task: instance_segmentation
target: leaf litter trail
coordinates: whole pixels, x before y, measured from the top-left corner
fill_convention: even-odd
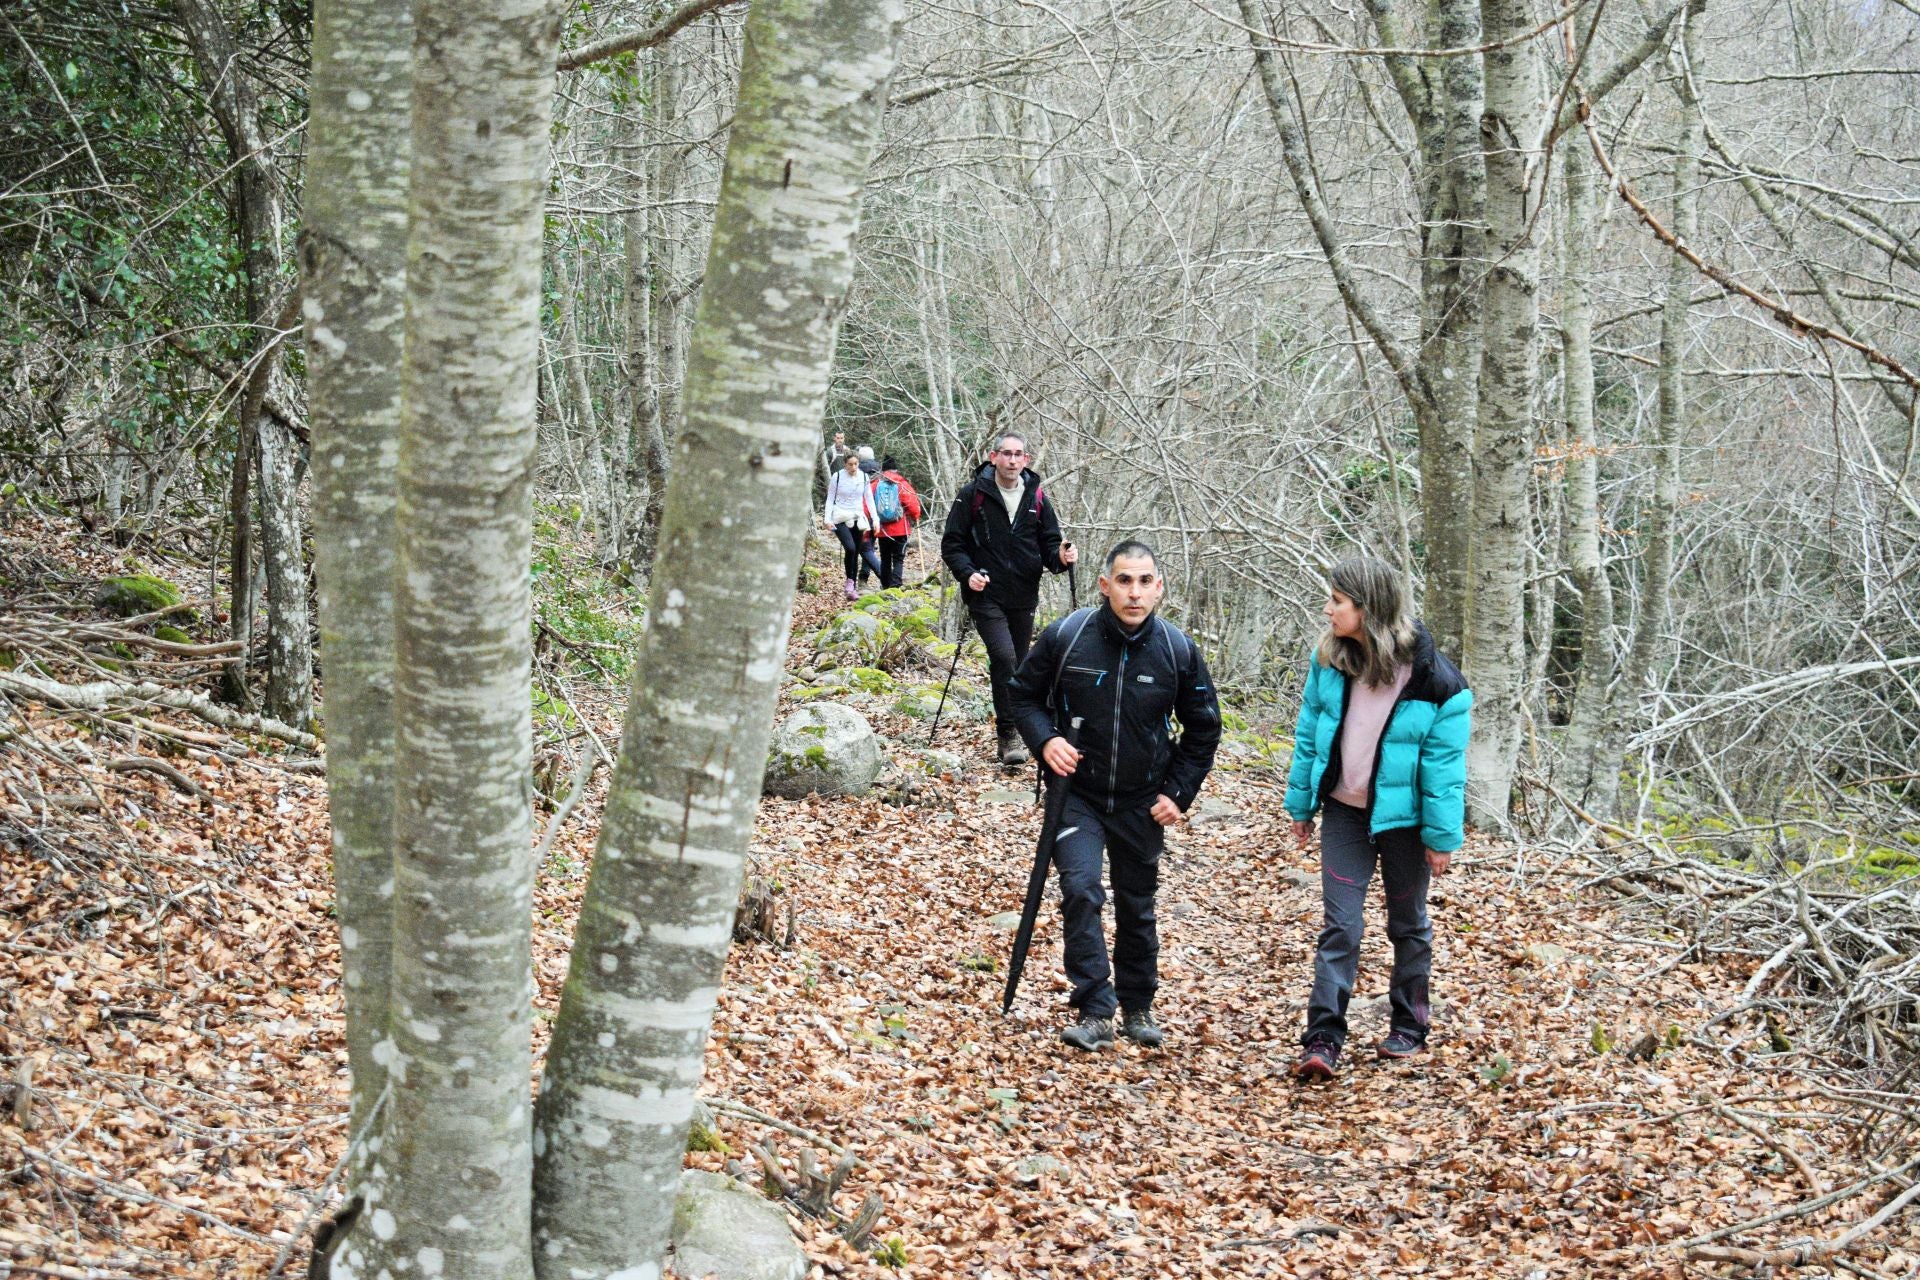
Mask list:
[[[886,1198],[876,1238],[898,1237],[909,1262],[890,1271],[819,1224],[794,1219],[821,1274],[944,1276],[1682,1275],[1707,1273],[1666,1245],[1812,1198],[1809,1175],[1837,1188],[1851,1179],[1810,1083],[1751,1057],[1736,1067],[1694,1028],[1736,993],[1744,975],[1675,960],[1656,940],[1627,944],[1601,902],[1571,894],[1572,878],[1480,842],[1436,889],[1436,1049],[1416,1064],[1374,1064],[1364,1050],[1384,1029],[1385,948],[1374,917],[1363,964],[1351,1065],[1330,1085],[1304,1089],[1288,1080],[1319,921],[1314,860],[1286,846],[1277,780],[1226,753],[1194,821],[1173,833],[1162,873],[1162,1015],[1169,1047],[1081,1056],[1054,1039],[1065,1014],[1056,907],[1046,907],[1014,1016],[998,1015],[1002,974],[968,966],[1005,958],[1011,935],[991,918],[1017,909],[1038,823],[1029,774],[984,769],[922,789],[912,803],[765,800],[755,840],[757,870],[778,878],[795,905],[796,945],[740,944],[731,957],[703,1083],[733,1154],[698,1152],[688,1162],[717,1169],[771,1135],[790,1157],[801,1144],[748,1112],[856,1152],[864,1163],[840,1194],[845,1213],[870,1189]],[[297,1246],[344,1147],[344,1073],[321,778],[197,725],[179,724],[179,769],[208,793],[198,798],[149,773],[106,770],[109,757],[146,749],[95,739],[87,725],[16,706],[0,812],[0,1057],[0,1274],[260,1276]],[[597,794],[559,834],[536,896],[537,1036],[556,1009],[571,926],[591,849]],[[1648,1061],[1593,1050],[1594,1023],[1623,1043],[1677,1026],[1679,1046]],[[984,725],[948,725],[940,743],[979,763],[991,745]],[[798,602],[795,658],[834,605],[823,593]],[[1878,1236],[1886,1275],[1915,1264],[1897,1224]],[[1739,1115],[1796,1115],[1800,1132],[1762,1140]],[[916,746],[926,727],[880,713],[881,729]],[[620,690],[581,708],[615,730]]]

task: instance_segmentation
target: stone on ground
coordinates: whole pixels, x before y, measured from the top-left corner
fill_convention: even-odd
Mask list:
[[[812,793],[833,796],[861,795],[870,791],[884,764],[880,739],[864,716],[844,705],[823,702],[809,705],[793,713],[776,728],[770,744],[762,792],[787,798],[800,798]]]
[[[688,1280],[712,1275],[722,1280],[804,1280],[809,1268],[808,1259],[794,1238],[780,1208],[730,1177],[699,1170],[687,1170],[682,1174],[673,1216],[671,1272]]]

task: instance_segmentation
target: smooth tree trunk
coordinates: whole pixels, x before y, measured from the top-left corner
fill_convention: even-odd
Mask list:
[[[652,162],[652,192],[659,211],[653,221],[651,314],[647,328],[652,341],[652,416],[644,442],[647,491],[638,542],[641,565],[650,566],[656,555],[672,464],[671,447],[679,430],[683,408],[684,358],[681,347],[680,308],[685,296],[675,268],[680,260],[674,237],[685,232],[688,219],[671,209],[677,198],[686,163],[676,123],[680,113],[680,54],[669,45],[654,49],[652,56],[654,72],[651,99],[657,141]]]
[[[1472,587],[1466,623],[1465,669],[1476,696],[1473,738],[1468,751],[1469,809],[1476,824],[1496,827],[1505,824],[1519,740],[1525,675],[1524,626],[1533,404],[1536,388],[1539,266],[1536,170],[1542,155],[1532,148],[1544,99],[1539,55],[1524,37],[1535,21],[1525,0],[1481,0],[1482,40],[1503,45],[1485,53],[1481,139],[1486,158],[1486,281],[1483,302],[1482,356],[1474,456]]]
[[[875,148],[904,5],[898,0],[760,0],[750,13],[741,83],[688,369],[686,416],[678,441],[626,723],[539,1098],[535,1257],[547,1280],[654,1277],[667,1242],[685,1138],[725,959],[779,685],[835,335],[851,282],[857,216],[867,166]],[[710,500],[720,492],[748,495],[723,505]]]
[[[387,1079],[374,1047],[386,1036],[392,963],[393,613],[395,469],[398,455],[407,226],[411,19],[409,7],[380,0],[319,0],[314,9],[307,180],[300,262],[313,460],[314,543],[322,654],[325,665],[328,789],[351,1085],[351,1133],[365,1134]]]
[[[1426,546],[1425,620],[1444,653],[1461,655],[1472,588],[1473,463],[1478,415],[1486,167],[1478,133],[1483,101],[1480,58],[1458,55],[1428,69],[1434,91],[1429,118],[1419,131],[1429,166],[1422,199],[1421,326],[1416,378],[1422,394],[1413,401],[1420,451],[1422,538]],[[1469,47],[1479,42],[1480,24],[1475,0],[1439,0],[1432,6],[1434,39],[1441,48]]]
[[[268,645],[267,714],[303,730],[312,720],[312,648],[304,542],[297,496],[299,443],[288,429],[263,413],[264,394],[241,396],[237,416],[236,474],[229,503],[234,524],[231,627],[234,638],[250,644],[252,579],[249,488],[258,487],[262,567],[266,578]],[[284,193],[266,134],[260,126],[258,96],[244,75],[234,37],[212,0],[179,0],[177,8],[209,104],[232,159],[234,223],[242,252],[251,365],[279,361]],[[226,692],[245,698],[243,663],[235,663]],[[270,366],[255,376],[270,378]]]
[[[1594,815],[1610,818],[1617,791],[1619,760],[1607,756],[1610,691],[1616,667],[1612,646],[1613,602],[1611,583],[1602,555],[1597,481],[1600,452],[1594,408],[1592,265],[1596,220],[1593,164],[1584,135],[1570,135],[1561,148],[1565,206],[1561,324],[1563,363],[1563,409],[1566,422],[1563,554],[1580,601],[1581,627],[1578,667],[1564,741],[1567,758],[1566,793]]]
[[[412,84],[412,148],[404,369],[396,515],[394,738],[394,958],[388,1033],[374,1051],[391,1075],[377,1158],[359,1188],[365,1205],[333,1259],[334,1277],[444,1276],[468,1280],[524,1280],[531,1275],[531,751],[530,622],[531,494],[543,239],[559,11],[539,0],[496,0],[478,9],[460,0],[417,0]]]
[[[623,536],[621,578],[628,583],[651,555],[651,547],[640,551],[640,538],[651,535],[639,513],[655,480],[664,486],[666,462],[664,440],[659,436],[657,394],[653,383],[652,334],[653,255],[651,241],[652,153],[648,145],[645,98],[637,95],[629,103],[628,127],[631,144],[625,177],[628,210],[623,218],[624,316],[623,373],[627,388],[626,468],[621,485]]]
[[[1647,451],[1652,467],[1652,493],[1644,508],[1640,608],[1629,653],[1616,692],[1610,748],[1617,756],[1629,731],[1641,725],[1640,697],[1647,691],[1656,667],[1669,648],[1669,617],[1681,448],[1686,432],[1687,407],[1684,368],[1688,306],[1696,275],[1694,266],[1677,252],[1670,254],[1666,296],[1661,311],[1656,415]],[[1698,226],[1697,190],[1703,142],[1701,108],[1696,91],[1703,75],[1695,33],[1699,21],[1688,14],[1673,60],[1673,85],[1680,102],[1673,152],[1671,230],[1683,245],[1694,245]]]

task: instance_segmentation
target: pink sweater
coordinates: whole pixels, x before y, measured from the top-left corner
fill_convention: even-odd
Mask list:
[[[1411,665],[1402,664],[1397,667],[1392,683],[1377,688],[1357,681],[1350,681],[1351,690],[1341,732],[1341,774],[1338,783],[1331,791],[1331,798],[1357,808],[1366,808],[1370,801],[1371,783],[1379,742],[1393,708],[1410,679]]]

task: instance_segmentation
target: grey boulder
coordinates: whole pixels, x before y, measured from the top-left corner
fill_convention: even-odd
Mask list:
[[[866,719],[852,708],[836,703],[821,702],[804,707],[787,718],[773,732],[763,782],[763,793],[797,799],[812,793],[833,796],[861,795],[870,791],[884,764],[880,739]]]
[[[682,1173],[673,1218],[671,1272],[685,1280],[711,1276],[724,1280],[804,1280],[810,1266],[779,1207],[729,1177],[700,1170],[688,1170]]]

